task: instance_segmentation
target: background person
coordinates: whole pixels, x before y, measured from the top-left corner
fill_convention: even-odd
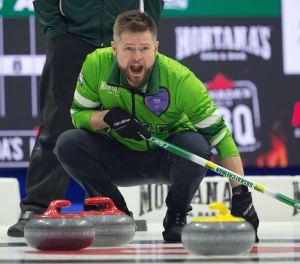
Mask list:
[[[91,197],[98,196],[110,197],[119,209],[129,215],[129,210],[124,199],[117,186],[125,187],[155,183],[172,185],[166,199],[167,211],[163,223],[165,229],[163,236],[165,241],[179,242],[188,212],[192,210],[190,203],[194,195],[206,173],[207,169],[142,139],[137,132],[142,133],[146,138],[150,138],[152,134],[177,146],[208,160],[212,157],[211,146],[215,147],[222,164],[226,168],[243,176],[243,168],[239,154],[230,132],[203,84],[192,72],[178,62],[158,53],[157,31],[154,21],[146,14],[135,10],[126,12],[118,17],[114,26],[114,39],[109,48],[99,49],[87,56],[79,76],[71,111],[73,124],[77,128],[63,133],[58,139],[56,147],[57,156],[65,169],[85,190]],[[247,219],[257,231],[259,221],[252,202],[251,194],[246,186],[242,186],[237,182],[229,180],[233,188],[232,207],[232,214]],[[109,127],[108,133],[102,130]]]
[[[64,199],[69,183],[69,176],[63,169],[53,151],[58,136],[65,131],[73,128],[69,113],[78,74],[87,55],[96,49],[110,46],[113,34],[113,25],[117,16],[125,11],[139,8],[139,1],[135,0],[92,0],[88,1],[72,0],[59,1],[55,0],[34,0],[34,6],[36,15],[42,31],[49,39],[47,44],[46,59],[41,78],[39,96],[41,122],[35,145],[32,152],[26,179],[26,190],[27,196],[20,203],[22,213],[18,223],[9,228],[7,234],[13,237],[24,237],[24,225],[35,215],[44,213],[51,201],[58,199]],[[144,9],[152,16],[157,25],[163,8],[164,0],[144,0]]]

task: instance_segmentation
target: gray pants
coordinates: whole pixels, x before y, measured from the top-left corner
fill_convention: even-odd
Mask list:
[[[166,150],[160,147],[156,147],[150,151],[140,152],[131,150],[113,138],[108,133],[104,132],[99,133],[91,132],[81,129],[75,129],[64,132],[58,139],[55,150],[58,158],[65,170],[83,187],[90,197],[109,197],[120,211],[129,212],[125,201],[117,186],[124,187],[151,184],[151,183],[172,185],[166,199],[166,204],[169,210],[179,212],[188,212],[192,210],[190,203],[194,195],[206,173],[207,169],[199,165]],[[212,154],[210,145],[206,139],[199,133],[191,131],[182,131],[165,140],[171,143],[203,158],[210,160]]]

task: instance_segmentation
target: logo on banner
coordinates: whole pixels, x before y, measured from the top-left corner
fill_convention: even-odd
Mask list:
[[[176,59],[179,61],[190,56],[200,54],[200,61],[247,61],[247,54],[251,54],[260,57],[265,60],[269,60],[271,57],[271,46],[269,41],[271,37],[271,26],[256,25],[248,27],[246,26],[202,26],[199,27],[195,26],[190,27],[188,26],[179,26],[175,28],[176,38]]]
[[[182,11],[186,10],[188,7],[189,0],[165,0],[164,7],[164,9],[172,9]]]
[[[160,87],[159,90],[159,94],[157,95],[148,96],[144,98],[144,102],[147,107],[155,114],[160,117],[160,116],[168,110],[170,103],[170,97],[168,89],[165,87]]]
[[[34,11],[33,1],[23,0],[16,0],[16,2],[13,9],[15,10],[13,11],[19,11],[19,12],[24,10],[25,9],[29,10],[30,11]]]
[[[35,126],[34,130],[0,130],[0,167],[28,167],[31,154],[33,148],[36,140],[37,133],[39,128]]]
[[[24,156],[22,148],[23,142],[24,141],[20,138],[22,137],[13,137],[7,138],[9,137],[2,137],[4,138],[0,138],[0,161],[6,161],[4,160],[10,161],[15,160],[13,161],[18,161],[22,160]]]
[[[218,73],[213,80],[204,84],[208,91],[208,93],[218,107],[219,113],[223,118],[227,126],[231,132],[238,148],[239,152],[252,152],[260,148],[261,144],[259,140],[260,136],[260,130],[261,124],[257,89],[254,83],[248,80],[240,80],[236,81],[228,79],[222,73]]]
[[[22,63],[20,59],[15,59],[13,62],[13,70],[16,74],[21,72],[22,68]]]
[[[190,204],[193,206],[193,211],[189,213],[189,217],[213,216],[217,215],[215,211],[211,211],[208,207],[210,203],[221,202],[225,204],[227,208],[231,208],[231,188],[228,182],[209,181],[207,182],[203,182],[198,188]],[[168,194],[170,189],[169,185],[158,184],[140,185],[140,195],[139,216],[146,215],[150,213],[155,213],[155,211],[165,211],[165,200]]]

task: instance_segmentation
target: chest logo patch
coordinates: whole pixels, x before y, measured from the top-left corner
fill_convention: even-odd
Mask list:
[[[159,94],[157,95],[146,96],[144,99],[144,102],[147,107],[156,115],[159,117],[168,110],[170,103],[170,97],[169,92],[167,88],[161,86],[159,89]]]
[[[81,85],[79,86],[83,86],[83,81],[84,75],[82,73],[82,68],[80,72],[80,73],[77,80],[79,81],[77,82]]]

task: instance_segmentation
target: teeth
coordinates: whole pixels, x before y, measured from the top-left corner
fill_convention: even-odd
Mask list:
[[[141,65],[132,65],[130,66],[133,73],[138,74],[142,72],[143,66]]]

